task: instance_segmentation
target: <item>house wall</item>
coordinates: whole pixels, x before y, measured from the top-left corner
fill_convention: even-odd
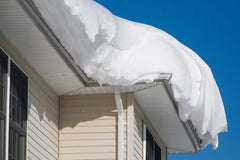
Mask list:
[[[58,160],[58,109],[59,103],[58,97],[50,88],[23,59],[20,53],[0,34],[0,45],[7,53],[22,69],[28,76],[29,85],[28,96],[28,110],[27,133],[27,159],[30,160]]]
[[[27,160],[47,160],[51,160],[92,159],[113,160],[117,159],[117,110],[114,95],[97,95],[77,96],[61,97],[61,103],[60,124],[59,123],[59,100],[58,96],[37,74],[23,59],[20,53],[0,34],[0,45],[23,70],[27,74],[29,79],[28,104],[27,141]],[[135,102],[133,94],[130,93],[122,95],[123,104],[125,109],[124,121],[126,122],[124,129],[125,132],[124,137],[124,158],[131,160],[140,160],[144,159],[144,148],[143,144],[144,140],[143,133],[143,127],[145,123],[151,131],[158,142],[162,150],[162,159],[167,160],[167,150],[154,130],[144,114]],[[60,125],[60,130],[58,132],[58,125]]]
[[[143,131],[143,121],[139,115],[135,112],[134,117],[134,128],[133,126],[134,130],[133,134],[134,136],[133,145],[134,149],[134,160],[143,160],[143,138],[144,140]]]
[[[135,112],[135,107],[134,98],[133,94],[128,94],[127,97],[127,109],[128,131],[127,129],[128,137],[128,151],[127,153],[128,159],[135,160],[143,160],[143,122],[141,118]]]
[[[140,160],[142,155],[142,157],[146,156],[144,154],[144,124],[147,126],[150,131],[161,149],[161,155],[162,160],[167,160],[167,149],[160,138],[155,130],[148,119],[144,113],[140,108],[136,102],[135,100],[134,103],[134,129],[134,141],[134,153],[136,160]],[[141,151],[142,149],[142,153]]]
[[[162,160],[167,160],[167,150],[166,148],[159,137],[154,129],[148,119],[139,107],[134,98],[134,95],[130,93],[130,94],[127,95],[127,107],[128,127],[128,151],[127,153],[128,159],[133,160],[145,160],[144,149],[145,151],[144,144],[144,124],[146,125],[160,146],[162,153],[161,152],[162,158]]]
[[[101,160],[113,160],[117,159],[117,113],[116,104],[114,95],[95,95],[77,96],[61,97],[61,116],[60,143],[60,160],[87,159]],[[126,122],[127,119],[126,114],[126,95],[122,95],[122,99],[125,110],[124,121]],[[126,125],[124,128],[125,133],[124,154],[126,160]]]

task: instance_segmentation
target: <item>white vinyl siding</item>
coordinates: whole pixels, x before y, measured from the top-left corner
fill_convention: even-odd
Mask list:
[[[18,64],[21,69],[28,75],[28,84],[29,82],[28,91],[28,111],[27,132],[27,160],[58,160],[58,111],[59,107],[58,102],[59,101],[58,97],[52,90],[24,60],[19,52],[0,34],[0,46],[6,51],[16,64]]]
[[[134,143],[133,142],[134,146],[134,160],[143,160],[143,122],[142,120],[136,112],[134,115]]]
[[[29,107],[28,126],[27,130],[28,134],[28,141],[27,153],[28,151],[27,157],[29,160],[33,160],[38,159],[43,160],[47,159],[52,160],[57,160],[58,158],[58,102],[56,97],[55,101],[46,95],[48,93],[44,93],[34,82],[31,82],[29,86]]]
[[[165,146],[163,144],[160,138],[160,137],[157,136],[156,132],[152,126],[148,119],[139,107],[137,103],[136,103],[134,98],[132,95],[133,101],[132,99],[133,107],[133,112],[132,114],[134,118],[133,119],[133,125],[132,123],[134,130],[132,131],[133,137],[133,141],[132,145],[133,149],[133,159],[136,160],[145,160],[144,141],[144,124],[146,124],[146,125],[152,133],[156,139],[156,140],[160,146],[160,147],[162,151],[162,160],[167,160],[167,150]]]
[[[115,160],[117,156],[117,112],[115,100],[113,95],[91,95],[87,96],[77,96],[63,97],[61,101],[61,107],[62,105],[61,114],[61,119],[60,142],[60,160],[72,160],[76,159],[81,160],[85,159],[100,160]],[[125,139],[125,148],[124,146],[125,158],[126,156],[126,126],[124,127],[125,133],[124,135]],[[123,105],[126,106],[125,102],[126,98],[125,99],[123,95]],[[126,110],[124,115],[126,123]]]

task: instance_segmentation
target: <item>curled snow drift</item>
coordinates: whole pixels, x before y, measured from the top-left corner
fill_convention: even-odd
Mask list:
[[[175,99],[178,103],[179,113],[180,118],[184,121],[190,119],[193,123],[199,136],[203,140],[202,144],[204,148],[207,144],[213,144],[213,148],[217,148],[218,144],[218,138],[217,136],[219,132],[227,131],[227,123],[223,103],[217,86],[213,76],[209,68],[198,55],[168,34],[161,30],[150,26],[126,20],[115,16],[105,8],[97,3],[91,0],[34,0],[36,6],[49,26],[74,59],[77,64],[82,67],[86,74],[100,83],[107,83],[110,85],[130,85],[140,81],[146,81],[150,82],[159,77],[160,73],[172,73],[171,84]]]

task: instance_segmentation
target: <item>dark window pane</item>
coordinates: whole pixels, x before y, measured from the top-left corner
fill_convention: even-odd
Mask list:
[[[155,160],[161,160],[161,150],[157,143],[155,141]]]
[[[6,91],[7,73],[7,67],[8,57],[4,54],[2,50],[0,48],[0,160],[3,160],[5,152],[4,153],[5,145],[5,129],[6,109]]]
[[[4,101],[3,95],[4,97],[4,88],[0,83],[0,112],[3,112],[4,108],[3,110],[4,102],[3,99]]]
[[[146,135],[146,160],[155,160],[153,159],[154,157],[153,158],[154,149],[153,147],[154,141],[153,137],[148,129],[147,128]]]
[[[15,64],[11,63],[11,72],[10,77],[11,75],[10,99],[10,120],[12,121],[21,128],[24,129],[25,129],[25,123],[27,119],[27,88],[28,90],[27,83],[27,78],[22,72]]]
[[[28,89],[27,82],[27,78],[24,74],[15,64],[11,63],[10,82],[10,125],[9,146],[9,156],[8,154],[9,159],[16,160],[23,160],[25,159],[26,141],[26,131],[27,111],[27,93]]]
[[[4,98],[5,96],[6,80],[7,70],[7,57],[0,48],[0,110],[1,112],[5,112],[5,106],[4,108],[5,104]]]
[[[161,149],[155,140],[151,133],[147,128],[146,131],[146,160],[161,160]]]
[[[13,153],[13,132],[11,128],[9,130],[9,155],[12,155]]]
[[[24,160],[25,158],[25,149],[26,143],[25,136],[23,136],[13,129],[11,127],[10,131],[9,144],[9,159],[18,160]]]
[[[4,136],[5,130],[5,121],[4,120],[0,118],[0,160],[3,160],[4,158],[4,147],[5,149],[4,145],[5,147],[5,140]]]

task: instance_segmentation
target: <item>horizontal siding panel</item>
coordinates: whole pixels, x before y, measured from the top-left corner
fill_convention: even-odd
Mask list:
[[[117,140],[115,139],[106,139],[102,140],[100,139],[94,140],[90,140],[86,139],[88,140],[79,140],[81,141],[73,140],[72,141],[68,140],[60,141],[60,147],[74,147],[72,148],[79,147],[96,147],[100,146],[104,147],[107,146],[111,146],[116,147],[117,143]],[[126,137],[124,140],[124,144],[126,144]]]
[[[62,133],[115,133],[117,129],[117,126],[91,126],[87,127],[73,127],[75,128],[67,127],[65,128],[60,131]],[[124,130],[126,131],[126,126],[124,126]]]
[[[68,105],[67,106],[70,108],[82,106],[83,107],[89,106],[90,107],[97,107],[106,106],[108,109],[109,107],[114,109],[115,107],[116,109],[116,104],[115,100],[111,100],[109,101],[105,99],[99,99],[99,100],[92,98],[91,100],[83,99],[79,98],[81,99],[75,100],[63,100],[62,105],[64,106]]]
[[[115,147],[109,146],[103,146],[105,147],[99,146],[101,147],[62,147],[60,150],[61,153],[65,154],[69,154],[74,153],[72,154],[79,153],[85,154],[88,153],[105,153],[114,152],[112,153],[116,152],[117,148],[114,146]],[[124,147],[124,152],[126,152],[126,150]]]
[[[138,116],[136,112],[134,114],[134,141],[133,139],[134,143],[134,159],[137,160],[142,160],[143,158],[143,126],[142,119]]]
[[[41,160],[34,154],[33,154],[31,150],[28,150],[27,155],[27,160]]]
[[[91,118],[93,119],[88,118],[87,114],[85,117],[82,116],[80,121],[76,119],[72,120],[71,118],[67,119],[63,119],[61,120],[61,124],[62,128],[67,127],[72,127],[72,128],[74,127],[89,126],[88,124],[88,123],[91,124],[90,126],[105,126],[105,124],[109,123],[109,125],[117,125],[117,117],[109,117],[103,116],[95,119]],[[124,122],[126,122],[126,116],[124,119]]]
[[[28,94],[29,100],[29,113],[27,125],[27,131],[28,135],[27,140],[28,141],[27,146],[27,158],[30,160],[58,160],[58,129],[57,125],[58,121],[58,103],[57,96],[45,94],[38,86],[33,85],[33,81],[32,84],[29,88],[29,96]]]
[[[62,125],[65,126],[72,126],[70,125],[74,124],[76,128],[77,127],[92,126],[102,126],[115,125],[117,124],[117,120],[115,119],[111,119],[107,120],[94,120],[81,122],[77,121],[62,121]]]
[[[44,83],[41,78],[40,79],[36,73],[29,74],[30,77],[29,82],[29,91],[31,91],[37,98],[38,96],[40,100],[46,102],[52,106],[56,106],[58,103],[58,96],[53,90],[49,88],[49,86]]]
[[[74,96],[67,96],[62,98],[62,105],[67,106],[65,105],[72,106],[70,105],[79,106],[77,105],[86,106],[111,106],[116,107],[116,105],[115,98],[113,94],[108,94],[104,95],[98,95]],[[126,106],[126,97],[124,96],[122,96],[122,101],[125,108]]]
[[[31,153],[30,155],[35,155],[33,156],[37,158],[34,159],[33,160],[37,159],[42,160],[47,160],[47,156],[46,158],[37,148],[37,146],[34,146],[33,143],[29,143],[28,146],[28,153],[32,152]]]
[[[36,99],[39,103],[40,101],[43,106],[52,106],[47,108],[46,108],[48,113],[53,113],[57,114],[58,112],[58,96],[54,94],[50,94],[48,93],[52,93],[50,89],[49,90],[49,87],[47,91],[43,91],[39,86],[35,85],[35,84],[30,78],[29,92],[31,93],[28,95],[32,95],[34,98],[35,99]]]
[[[62,117],[61,121],[64,122],[64,121],[68,122],[71,121],[74,123],[72,124],[68,124],[66,125],[73,126],[74,126],[80,122],[92,121],[97,120],[115,120],[116,122],[117,118],[115,115],[115,117],[113,116],[109,116],[101,115],[103,116],[93,118],[88,116],[89,115],[82,115],[81,117],[81,121],[78,120],[77,117],[70,117],[72,116],[64,117],[64,119],[62,115],[61,119]],[[64,123],[62,123],[61,125],[62,127]]]
[[[57,110],[53,112],[54,111],[51,111],[55,109],[48,109],[51,108],[49,104],[47,107],[42,104],[42,102],[41,102],[36,99],[31,95],[29,95],[29,104],[30,108],[31,108],[41,115],[43,115],[44,112],[46,117],[46,118],[56,122],[57,120],[58,112],[58,108]]]
[[[143,141],[143,136],[142,133],[143,135],[142,131],[138,130],[135,128],[134,129],[134,134],[135,138],[139,141]]]
[[[49,153],[49,152],[44,149],[44,146],[42,146],[36,141],[31,137],[29,135],[28,142],[31,144],[27,147],[29,147],[29,150],[34,151],[32,152],[37,153],[38,158],[40,158],[42,160],[57,160],[57,157],[55,157]]]
[[[134,151],[135,155],[139,155],[137,156],[142,157],[143,152],[142,147],[134,147]]]
[[[65,154],[61,156],[60,160],[116,160],[115,156],[116,157],[117,156],[116,153],[99,153],[85,154],[79,153],[81,154]],[[124,152],[124,157],[122,158],[126,159],[126,152]]]
[[[33,134],[30,135],[28,139],[30,140],[28,141],[34,144],[34,146],[37,146],[38,150],[43,154],[52,159],[56,158],[54,159],[58,158],[58,152],[54,151],[52,148],[48,146],[49,145],[45,143],[47,142],[41,140],[40,138]]]
[[[35,125],[38,124],[42,126],[44,128],[50,133],[54,136],[57,137],[58,133],[58,129],[56,125],[57,124],[53,124],[55,123],[51,121],[50,122],[43,119],[42,120],[40,116],[39,118],[38,112],[37,114],[34,110],[30,109],[29,121],[35,121],[31,123],[35,123]]]
[[[114,95],[91,95],[87,96],[80,96],[64,97],[62,100],[61,124],[60,139],[60,160],[83,159],[85,160],[90,159],[95,160],[100,159],[105,160],[116,159],[117,145],[117,117],[118,115]],[[125,140],[124,138],[125,160],[126,158],[126,147],[127,137],[126,124],[124,130]],[[125,123],[126,121],[126,110],[124,110]]]
[[[62,120],[76,120],[80,119],[81,116],[81,119],[86,121],[89,120],[87,121],[98,119],[104,119],[105,116],[106,119],[115,117],[114,120],[117,116],[117,111],[116,113],[112,112],[101,112],[97,113],[99,112],[92,113],[94,112],[90,113],[79,113],[75,112],[71,114],[63,114],[62,116]],[[126,117],[126,113],[125,112],[124,117]]]
[[[142,132],[142,130],[143,126],[141,120],[140,122],[136,122],[135,120],[134,124],[134,128],[139,131],[140,131],[141,134]]]
[[[142,147],[143,143],[143,141],[141,137],[136,136],[136,134],[134,134],[134,140],[135,144],[136,144],[141,147]]]
[[[57,132],[50,130],[48,130],[46,126],[46,125],[41,124],[41,122],[39,122],[30,115],[29,118],[28,124],[28,128],[30,128],[34,131],[38,131],[39,133],[43,134],[47,137],[52,141],[56,143],[57,145],[58,138],[58,134],[55,133]]]
[[[71,101],[69,102],[78,101],[92,101],[94,99],[96,101],[103,101],[103,100],[109,103],[110,102],[115,102],[114,95],[112,94],[98,94],[94,95],[89,95],[73,96],[66,96],[61,99],[65,101],[63,102],[67,102]]]
[[[35,138],[33,139],[35,140],[42,144],[43,145],[45,145],[44,148],[54,154],[59,154],[57,153],[58,149],[58,145],[53,142],[49,139],[43,134],[42,134],[35,130],[34,131],[30,128],[28,131],[28,134],[32,136],[31,137]],[[46,144],[43,144],[44,143]]]
[[[71,134],[67,133],[65,134],[61,134],[60,136],[60,140],[87,140],[85,139],[89,140],[104,139],[114,139],[118,136],[117,135],[116,133],[84,133],[86,134],[75,133]],[[128,136],[127,135],[125,131],[124,137]]]
[[[90,140],[103,139],[112,139],[116,138],[116,133],[97,133],[83,134],[75,133],[77,134],[72,134],[66,133],[68,134],[61,134],[60,136],[60,140],[82,140],[86,139]]]
[[[142,150],[143,146],[142,148],[143,143],[140,142],[135,139],[134,140],[134,149],[138,150]]]
[[[76,114],[71,115],[73,116],[69,115],[62,115],[62,121],[66,120],[69,121],[69,120],[72,121],[78,121],[78,123],[81,116],[81,121],[79,122],[84,121],[99,120],[103,120],[112,119],[112,120],[116,119],[117,114],[115,113],[110,113],[105,115],[101,114],[94,114],[96,113],[88,114],[78,114],[74,113]]]
[[[134,160],[143,160],[143,157],[138,154],[137,155],[135,151],[134,154]]]
[[[117,112],[117,108],[116,106],[108,105],[97,105],[99,106],[93,105],[94,106],[90,105],[77,105],[75,106],[71,105],[67,106],[69,107],[62,108],[62,111],[65,113],[69,113],[76,112],[78,113],[85,112],[89,113],[87,112],[103,112],[101,111],[108,112]],[[124,110],[125,112],[127,111],[125,110]]]
[[[83,154],[79,153],[81,154],[65,154],[61,155],[61,160],[94,160],[98,159],[100,160],[115,159],[116,155],[115,153],[97,153],[87,154]]]
[[[78,127],[70,128],[70,127],[62,129],[61,133],[115,133],[116,131],[116,126],[110,126],[100,127],[102,126],[98,127],[98,126],[96,127]]]
[[[82,147],[87,146],[85,147],[92,146],[116,146],[116,140],[112,139],[114,140],[89,140],[73,141],[60,141],[60,145],[61,147],[63,146],[72,147],[70,146],[75,147]]]

